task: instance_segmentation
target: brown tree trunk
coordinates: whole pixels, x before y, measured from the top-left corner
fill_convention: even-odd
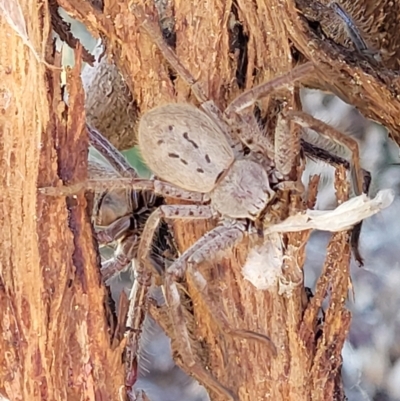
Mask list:
[[[283,239],[286,245],[283,283],[280,288],[262,291],[256,289],[244,279],[241,270],[248,251],[247,242],[226,253],[222,262],[216,264],[211,261],[200,267],[209,284],[215,303],[213,307],[223,311],[233,327],[261,332],[270,336],[279,351],[276,358],[271,357],[268,348],[250,341],[245,341],[224,335],[212,318],[200,295],[195,293],[189,282],[188,290],[193,302],[192,330],[194,345],[204,365],[219,382],[238,396],[241,401],[259,399],[286,400],[311,399],[343,399],[340,371],[341,359],[340,352],[349,326],[349,313],[345,310],[343,302],[347,294],[349,251],[347,234],[337,234],[329,247],[328,259],[318,292],[313,302],[308,303],[302,284],[302,271],[305,246],[309,233],[290,234]],[[236,3],[216,0],[210,2],[175,2],[172,8],[175,16],[176,52],[182,62],[204,86],[207,96],[223,108],[245,89],[266,81],[294,67],[287,26],[289,15],[287,9],[274,0],[255,3],[245,1]],[[131,88],[141,113],[161,103],[180,101],[193,101],[189,88],[179,77],[173,82],[166,64],[136,20],[121,4],[121,10],[109,9],[106,1],[104,15],[112,14],[113,18],[107,20],[98,14],[98,25],[88,27],[106,33],[116,61]],[[181,251],[195,242],[212,224],[189,224],[175,223],[175,235]],[[317,314],[329,284],[337,288],[327,315],[326,326],[317,341]],[[71,1],[63,0],[59,3],[78,17],[87,13]],[[303,208],[297,197],[288,199],[283,214]],[[173,346],[179,363],[184,369],[186,356],[179,353],[179,339],[174,339]],[[116,35],[129,45],[129,52],[113,48]],[[262,101],[262,113],[269,113],[269,100]],[[288,94],[287,101],[298,107],[295,96]],[[158,18],[154,8],[150,5],[148,11],[154,19]],[[211,392],[212,400],[225,398]],[[285,283],[291,290],[284,291]],[[187,373],[194,373],[186,366]],[[333,277],[332,271],[340,272]],[[167,333],[173,335],[171,328]]]
[[[1,342],[3,372],[0,380],[0,390],[11,399],[117,399],[118,388],[123,382],[120,360],[121,348],[111,350],[104,305],[106,296],[96,269],[97,260],[93,248],[92,232],[86,212],[87,202],[83,194],[63,200],[37,197],[36,186],[54,185],[59,178],[68,183],[84,179],[87,140],[83,131],[82,95],[76,69],[70,76],[70,107],[67,115],[57,87],[56,72],[46,72],[11,28],[2,23],[3,39],[11,42],[2,48],[1,59],[11,68],[3,71],[10,101],[2,114],[2,159],[5,172],[3,199],[3,222],[1,260],[1,308],[6,311],[1,320],[3,335]],[[201,298],[188,283],[188,290],[193,302],[193,339],[201,344],[203,364],[222,384],[238,396],[240,400],[344,400],[340,373],[341,359],[340,354],[350,321],[349,313],[345,308],[349,279],[348,267],[350,256],[347,233],[334,234],[328,249],[327,260],[313,300],[307,298],[302,282],[305,248],[309,232],[284,235],[285,255],[281,286],[265,291],[258,290],[243,278],[241,270],[248,251],[247,242],[227,252],[220,263],[209,262],[199,267],[207,280],[217,308],[223,311],[233,327],[264,333],[271,338],[278,350],[277,358],[272,358],[265,346],[224,335],[211,317]],[[324,42],[313,33],[299,14],[294,0],[232,1],[214,0],[198,2],[176,0],[169,10],[175,16],[176,52],[181,61],[203,85],[208,97],[223,108],[241,92],[291,69],[299,61],[310,59],[316,64],[317,74],[307,84],[333,91],[358,106],[366,114],[388,124],[397,140],[399,100],[395,96],[398,82],[385,86],[394,74],[389,71],[377,71],[358,60],[345,60],[335,44]],[[103,36],[135,100],[140,114],[161,103],[181,101],[195,102],[187,85],[180,78],[172,80],[168,65],[128,9],[127,3],[105,1],[103,12],[79,0],[58,0],[59,5],[72,15],[86,24],[93,34]],[[48,14],[45,3],[39,11],[32,1],[31,9],[24,9],[24,15],[29,15],[29,32],[37,49],[48,40]],[[175,223],[174,228],[179,249],[184,250],[213,225],[209,222],[192,224]],[[283,202],[282,216],[304,209],[299,197],[287,195]],[[324,323],[318,322],[317,314],[329,288],[334,288]],[[272,98],[260,102],[261,116],[271,115]],[[346,198],[344,179],[342,174],[338,179],[338,198]],[[298,96],[288,93],[287,101],[298,108]],[[150,17],[158,19],[154,6],[146,2]],[[360,85],[349,85],[356,70]],[[210,393],[213,400],[223,399],[218,394]],[[44,147],[39,160],[39,144]]]
[[[60,179],[66,182],[82,181],[86,175],[88,141],[84,127],[85,118],[83,112],[84,96],[80,81],[80,52],[76,54],[78,66],[67,74],[69,97],[69,109],[63,102],[60,84],[61,68],[47,69],[24,43],[20,36],[26,23],[27,39],[36,50],[45,49],[48,62],[59,66],[60,56],[52,57],[49,14],[46,2],[26,1],[20,15],[19,3],[11,1],[0,19],[0,31],[3,39],[0,51],[1,67],[0,159],[2,164],[0,254],[0,395],[12,400],[117,400],[120,387],[124,384],[121,349],[111,349],[111,320],[107,321],[107,294],[101,281],[86,199],[83,193],[74,197],[51,199],[38,195],[37,186],[55,185]]]

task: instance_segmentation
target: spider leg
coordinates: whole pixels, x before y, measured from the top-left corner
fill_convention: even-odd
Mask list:
[[[221,251],[233,246],[242,241],[246,229],[243,223],[240,222],[230,226],[219,226],[207,233],[201,238],[167,269],[165,276],[165,292],[166,300],[171,310],[171,316],[176,332],[177,338],[185,338],[185,343],[188,335],[186,326],[183,319],[183,312],[179,294],[176,283],[176,280],[183,277],[186,272],[192,277],[193,283],[220,329],[225,333],[237,337],[259,341],[263,344],[267,345],[273,355],[276,355],[276,348],[270,339],[265,335],[248,330],[236,329],[232,328],[225,315],[217,308],[212,308],[213,303],[208,291],[207,284],[203,276],[196,268],[200,263],[218,256]],[[186,344],[187,348],[191,345]]]
[[[351,151],[352,157],[351,163],[344,159],[316,146],[310,144],[303,140],[299,141],[303,150],[310,159],[318,159],[332,165],[343,165],[350,171],[352,176],[351,184],[355,194],[359,196],[362,192],[368,193],[371,178],[370,173],[361,168],[359,157],[359,150],[357,142],[353,139],[322,122],[303,112],[297,111],[290,111],[286,115],[281,113],[278,117],[275,139],[275,162],[277,170],[284,176],[288,175],[293,165],[293,151],[297,146],[292,143],[298,139],[290,135],[290,120],[304,128],[309,128],[337,144],[346,146]],[[359,251],[359,239],[361,231],[362,221],[353,228],[351,236],[351,244],[354,256],[361,267],[363,265],[363,261]]]
[[[155,232],[159,226],[162,219],[212,219],[214,214],[210,206],[184,205],[163,205],[156,209],[149,217],[146,222],[139,245],[137,253],[138,257],[138,265],[136,269],[137,279],[135,282],[137,288],[133,291],[131,297],[133,301],[128,314],[128,326],[135,330],[139,328],[142,319],[136,309],[137,302],[133,299],[136,297],[139,299],[144,299],[150,283],[151,277],[151,273],[155,270],[150,258],[152,250],[152,246]]]
[[[317,159],[329,164],[335,167],[339,165],[343,165],[346,169],[350,169],[350,164],[347,160],[340,157],[332,154],[324,149],[320,148],[305,141],[301,139],[301,146],[306,156],[313,160]],[[354,257],[359,264],[359,266],[363,266],[363,259],[360,253],[359,248],[359,241],[362,225],[362,221],[354,226],[351,233],[351,239],[350,239],[352,251],[353,251]],[[363,177],[362,189],[363,193],[368,194],[370,186],[371,180],[371,174],[367,171],[361,168],[361,172]]]
[[[103,156],[118,174],[124,177],[138,177],[136,170],[131,166],[123,155],[98,131],[94,128],[86,124],[86,128],[88,133],[90,144],[92,146]]]
[[[261,98],[281,90],[292,91],[294,82],[301,80],[312,72],[314,68],[310,62],[296,67],[282,75],[261,84],[244,92],[232,101],[225,110],[223,114],[228,125],[236,128],[234,134],[248,147],[254,152],[261,152],[270,160],[276,160],[276,155],[281,153],[282,157],[278,160],[277,170],[284,170],[284,176],[290,172],[293,165],[293,159],[298,154],[296,144],[291,145],[294,139],[292,134],[289,144],[287,141],[288,137],[285,133],[290,130],[289,124],[278,115],[276,132],[282,132],[281,136],[275,135],[275,147],[270,138],[263,133],[251,107]],[[281,151],[276,153],[276,147]],[[282,154],[282,149],[284,149],[286,154]],[[283,142],[278,140],[282,138]]]
[[[296,67],[282,75],[261,84],[244,92],[233,100],[224,111],[223,115],[229,126],[237,128],[234,133],[245,145],[255,152],[260,152],[267,156],[268,159],[274,160],[276,154],[273,143],[262,131],[253,111],[250,107],[254,105],[258,99],[269,95],[272,93],[283,89],[290,90],[294,83],[302,79],[308,75],[314,70],[314,66],[310,62]],[[292,153],[288,163],[286,156],[281,160],[285,160],[285,166],[293,159]],[[287,153],[292,151],[292,147],[288,147],[286,142],[284,147],[288,149]],[[278,115],[278,130],[280,120]]]
[[[182,339],[176,336],[174,328],[170,318],[170,314],[166,302],[161,305],[153,299],[149,299],[149,314],[161,327],[171,340],[171,347],[174,354],[174,359],[177,365],[183,370],[191,375],[209,390],[210,390],[222,397],[234,401],[238,401],[237,396],[224,386],[208,371],[204,367],[204,362],[202,362],[201,357],[202,348],[195,339],[191,341],[191,346],[193,349],[188,354],[187,347],[182,347]],[[190,314],[186,309],[186,315]]]
[[[154,206],[155,199],[151,200],[151,203],[147,204],[147,195],[142,192],[139,200],[145,204],[135,204],[136,208],[131,208],[131,212],[127,211],[128,215],[123,216],[112,223],[103,230],[96,233],[97,239],[99,245],[106,245],[118,240],[118,244],[112,258],[102,263],[101,270],[102,277],[106,281],[124,270],[137,256],[137,251],[144,223],[150,214],[152,208],[156,207]]]
[[[300,147],[300,132],[293,132],[290,127],[290,120],[285,116],[284,112],[280,112],[277,117],[277,121],[274,136],[274,160],[276,169],[283,177],[287,177],[295,164],[295,161],[298,156]]]
[[[162,35],[158,22],[154,21],[154,17],[142,7],[136,4],[131,4],[130,8],[133,13],[152,40],[155,45],[159,48],[163,56],[184,81],[189,85],[193,93],[199,102],[203,103],[208,100],[207,96],[201,86],[186,67],[181,62],[171,47],[167,45]]]
[[[134,233],[130,233],[126,236],[121,241],[115,251],[114,256],[110,259],[102,263],[101,272],[104,282],[113,277],[124,270],[132,261],[136,257],[137,253],[138,244],[140,240],[138,235]]]
[[[226,334],[259,341],[266,345],[276,356],[276,349],[268,337],[251,331],[232,329],[224,314],[217,309],[211,307],[212,302],[207,290],[207,284],[203,276],[194,267],[199,263],[215,256],[221,251],[236,244],[243,239],[245,228],[241,222],[230,227],[224,226],[219,226],[207,233],[185,252],[167,269],[164,280],[165,296],[174,333],[174,337],[178,340],[176,344],[178,353],[184,358],[184,364],[188,371],[202,383],[221,395],[228,396],[232,399],[237,399],[232,393],[223,386],[207,372],[202,364],[197,361],[186,322],[184,308],[182,304],[176,280],[183,277],[187,271],[193,279],[193,283],[202,297],[204,302],[208,307],[214,319],[218,325]]]
[[[179,341],[179,352],[185,359],[185,365],[192,374],[210,388],[222,395],[231,399],[236,399],[228,390],[212,377],[196,358],[191,343],[190,336],[185,320],[183,308],[175,279],[179,277],[183,277],[186,272],[187,261],[190,270],[195,272],[193,266],[206,258],[206,254],[213,255],[224,249],[237,243],[243,238],[245,227],[240,223],[230,227],[220,226],[206,234],[169,267],[165,275],[165,295],[172,324],[174,328],[175,336]],[[132,328],[128,343],[128,347],[131,360],[135,357],[137,351],[140,328],[144,318],[144,308],[151,279],[151,272],[154,270],[150,259],[151,246],[155,232],[162,219],[209,219],[215,217],[212,209],[208,206],[184,205],[175,206],[171,205],[163,205],[153,212],[147,220],[139,247],[138,254],[139,265],[137,269],[137,280],[132,291],[131,302],[128,314],[128,327]],[[269,348],[275,350],[268,337],[249,331],[232,329],[223,314],[217,313],[214,317],[222,329],[230,334],[244,338],[257,340],[267,344]],[[206,297],[205,302],[210,304],[210,299],[203,286],[200,290]],[[199,286],[199,278],[193,273],[195,286]]]
[[[301,147],[308,158],[312,159],[316,159],[331,165],[334,167],[341,165],[343,165],[346,169],[350,170],[351,166],[349,161],[339,156],[335,155],[324,149],[307,142],[301,139]],[[371,173],[365,169],[361,168],[362,180],[362,192],[368,194],[371,182]]]
[[[168,197],[176,199],[192,201],[192,202],[201,203],[207,201],[203,193],[197,192],[192,192],[184,190],[166,182],[161,181],[154,179],[147,179],[127,178],[123,177],[119,178],[97,178],[91,179],[67,186],[47,187],[38,188],[39,192],[47,196],[71,196],[83,190],[87,191],[100,192],[117,189],[128,189],[139,192],[142,191],[152,192],[156,195]]]
[[[124,270],[136,256],[136,252],[139,239],[137,233],[137,215],[141,213],[139,209],[139,197],[141,202],[152,204],[155,200],[153,194],[141,193],[128,189],[113,191],[107,191],[95,194],[95,204],[92,215],[95,226],[107,226],[102,231],[96,231],[96,235],[99,245],[107,245],[115,241],[120,240],[113,257],[102,263],[101,272],[104,282]],[[136,170],[132,167],[121,153],[97,130],[86,123],[90,144],[105,158],[109,165],[89,157],[88,176],[92,179],[101,179],[106,176],[117,180],[121,177],[138,178]],[[132,226],[133,221],[135,225],[133,233]]]
[[[151,260],[152,246],[155,233],[160,224],[162,219],[210,219],[214,217],[212,209],[208,206],[186,205],[163,205],[151,213],[145,224],[137,252],[136,279],[133,286],[130,297],[130,302],[127,320],[127,326],[130,330],[127,342],[127,371],[130,372],[134,369],[138,347],[138,340],[145,313],[147,296],[151,282],[153,272],[158,273]]]
[[[292,70],[274,79],[246,91],[235,99],[226,109],[223,114],[218,108],[213,101],[207,99],[207,95],[201,87],[201,83],[197,81],[190,72],[181,62],[172,48],[168,46],[163,37],[158,24],[149,13],[140,6],[135,4],[131,6],[131,10],[161,52],[163,56],[171,66],[188,85],[206,113],[220,128],[225,135],[232,148],[236,148],[238,139],[251,149],[257,151],[262,151],[271,159],[273,155],[273,147],[267,138],[259,134],[259,129],[258,124],[252,112],[245,112],[243,111],[253,105],[258,99],[278,90],[286,87],[310,74],[315,69],[311,62],[296,67]],[[244,125],[244,129],[238,131],[234,129]]]
[[[159,24],[153,20],[151,16],[141,7],[137,5],[132,5],[131,9],[135,16],[141,23],[142,26],[159,49],[163,56],[175,71],[186,83],[191,89],[196,98],[200,103],[202,108],[206,113],[221,130],[230,145],[234,150],[239,148],[237,138],[231,131],[228,125],[224,122],[222,112],[212,100],[209,100],[206,94],[202,88],[201,83],[196,81],[196,80],[189,70],[182,64],[175,52],[165,41],[160,30]],[[237,154],[238,150],[235,151]]]
[[[328,139],[339,145],[343,145],[349,149],[352,154],[351,158],[350,171],[353,178],[352,182],[354,186],[354,191],[356,195],[360,195],[362,193],[363,185],[363,181],[362,179],[363,175],[360,163],[359,150],[357,142],[352,138],[344,134],[325,123],[303,112],[295,111],[290,111],[287,116],[290,120],[304,128],[309,128],[313,130],[323,137]]]
[[[314,71],[314,65],[310,62],[305,63],[305,64],[295,67],[291,70],[271,80],[247,90],[233,100],[223,112],[228,116],[232,113],[238,113],[255,104],[256,101],[263,97],[267,96],[272,93],[282,89],[286,89],[295,82],[303,79]]]
[[[106,245],[121,238],[122,235],[127,232],[131,225],[131,216],[123,216],[112,223],[103,230],[97,232],[96,236],[98,241],[100,245]]]

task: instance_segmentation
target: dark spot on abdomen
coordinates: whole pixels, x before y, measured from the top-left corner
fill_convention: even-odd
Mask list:
[[[196,142],[190,139],[188,134],[189,133],[185,132],[183,134],[184,139],[185,139],[190,143],[194,146],[193,147],[197,149],[199,147]]]

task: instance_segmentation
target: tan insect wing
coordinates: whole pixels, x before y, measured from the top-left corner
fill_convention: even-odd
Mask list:
[[[198,192],[207,193],[214,189],[218,176],[233,163],[234,155],[223,133],[205,113],[188,104],[168,104],[151,110],[143,115],[139,124],[139,130],[138,137],[140,150],[144,161],[156,176],[183,189]]]

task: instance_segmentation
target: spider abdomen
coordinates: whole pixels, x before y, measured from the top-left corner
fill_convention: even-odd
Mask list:
[[[234,159],[234,154],[226,139],[224,134],[205,113],[188,104],[167,104],[151,110],[143,115],[139,124],[138,140],[141,153],[144,161],[154,174],[160,178],[185,190],[208,193],[215,187],[217,180],[221,173],[230,167]]]

